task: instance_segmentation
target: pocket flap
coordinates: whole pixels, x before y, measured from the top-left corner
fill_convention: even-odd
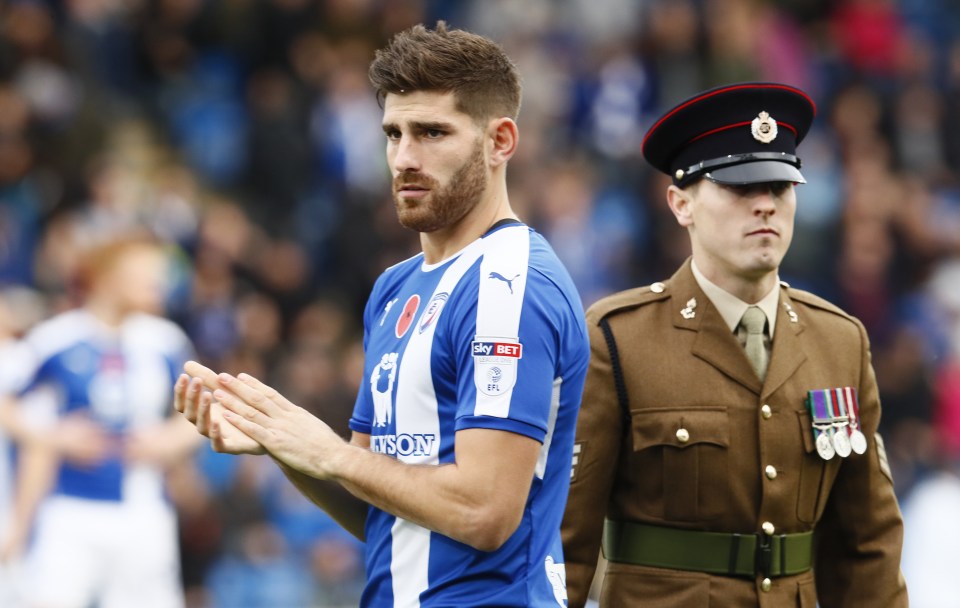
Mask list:
[[[729,423],[727,409],[723,407],[702,407],[700,408],[654,408],[631,411],[633,441],[635,450],[642,450],[650,447],[667,445],[679,448],[684,448],[699,444],[708,443],[727,448],[729,444]]]

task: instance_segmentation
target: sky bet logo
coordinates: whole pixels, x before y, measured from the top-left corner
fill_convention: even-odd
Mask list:
[[[517,359],[521,358],[522,352],[522,345],[518,343],[494,342],[473,341],[472,346],[474,356],[485,357],[507,357]]]

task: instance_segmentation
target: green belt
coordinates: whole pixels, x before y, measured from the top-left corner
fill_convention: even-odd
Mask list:
[[[645,566],[703,572],[722,575],[754,577],[761,575],[768,578],[802,573],[812,568],[812,532],[776,535],[720,533],[680,529],[630,522],[607,520],[604,527],[603,548],[604,557],[610,561]]]

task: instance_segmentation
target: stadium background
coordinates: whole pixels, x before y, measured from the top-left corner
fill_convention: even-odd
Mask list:
[[[0,7],[0,298],[8,311],[0,324],[14,334],[73,303],[72,267],[78,247],[132,226],[147,226],[169,242],[175,280],[167,314],[185,328],[208,366],[257,374],[343,432],[361,376],[360,312],[378,271],[418,251],[416,236],[398,227],[390,199],[379,110],[365,77],[371,53],[399,28],[440,19],[496,38],[518,64],[524,79],[520,150],[509,167],[511,200],[525,221],[547,236],[571,271],[587,305],[609,292],[667,277],[688,253],[688,243],[663,202],[664,177],[650,170],[638,153],[649,120],[674,102],[708,86],[736,80],[776,80],[810,91],[820,108],[814,128],[800,150],[809,184],[798,189],[797,233],[781,278],[830,299],[864,321],[871,337],[884,408],[883,429],[907,521],[905,568],[916,606],[921,592],[960,606],[960,576],[920,577],[960,548],[960,505],[956,504],[960,452],[960,17],[956,0],[401,0],[6,0]],[[363,578],[360,546],[299,496],[268,459],[221,457],[204,448],[195,461],[171,474],[171,491],[180,513],[184,577],[191,607],[266,608],[356,605]]]

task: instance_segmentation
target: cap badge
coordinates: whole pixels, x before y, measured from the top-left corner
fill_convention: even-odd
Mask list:
[[[757,117],[752,121],[751,128],[752,137],[762,143],[770,143],[776,138],[778,131],[776,121],[765,111],[761,111]]]

